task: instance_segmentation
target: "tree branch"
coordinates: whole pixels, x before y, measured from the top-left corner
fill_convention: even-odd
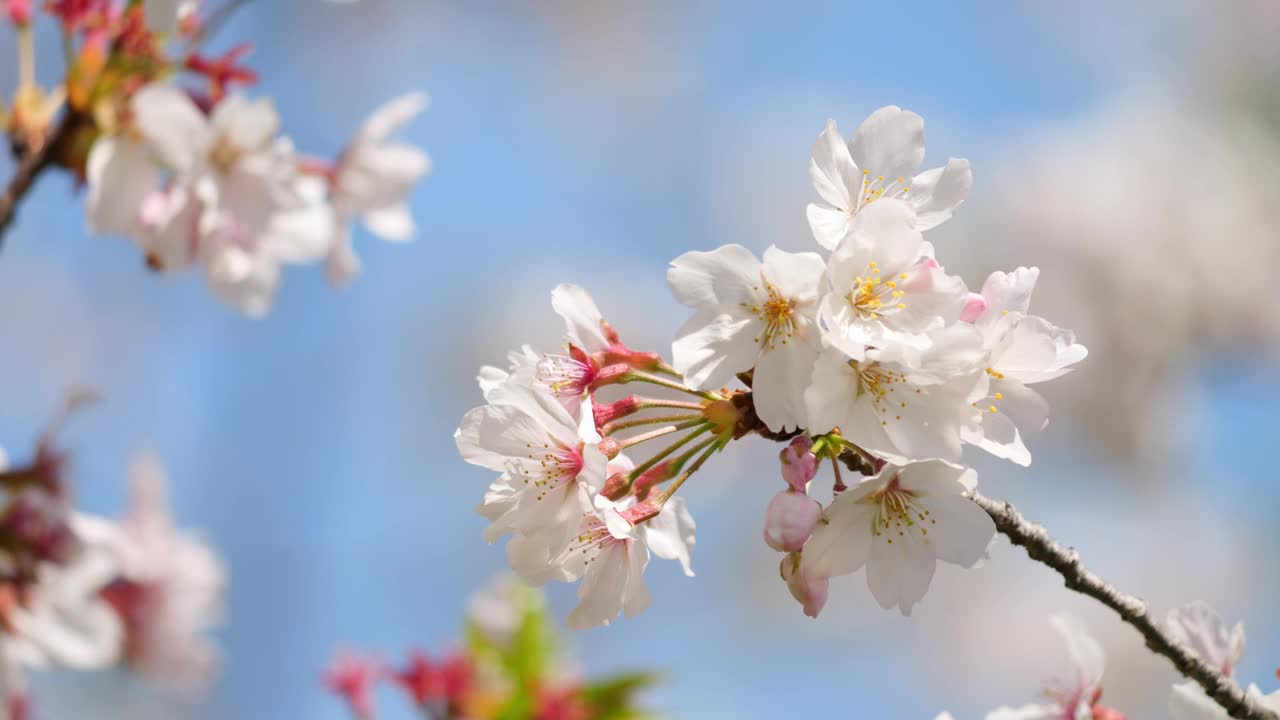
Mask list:
[[[1056,542],[1043,527],[1027,522],[1009,502],[993,500],[975,492],[972,499],[994,520],[997,530],[1014,544],[1025,548],[1029,557],[1055,570],[1064,578],[1066,587],[1097,600],[1118,613],[1123,621],[1136,629],[1144,637],[1148,649],[1170,660],[1181,674],[1198,683],[1208,695],[1232,717],[1241,720],[1278,720],[1274,714],[1257,706],[1242,688],[1229,678],[1217,672],[1185,646],[1176,641],[1150,617],[1145,602],[1139,598],[1119,591],[1083,566],[1077,552]]]
[[[66,137],[70,134],[77,122],[77,115],[68,110],[63,115],[58,125],[48,137],[37,147],[19,155],[16,170],[0,198],[0,247],[2,247],[5,235],[14,220],[18,207],[40,174],[51,165],[58,149],[62,146]]]

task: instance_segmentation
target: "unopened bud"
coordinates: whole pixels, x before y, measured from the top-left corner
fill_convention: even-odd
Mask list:
[[[5,11],[11,22],[17,25],[24,26],[30,24],[32,16],[31,7],[31,0],[6,0],[5,5]]]
[[[808,539],[821,516],[822,510],[820,503],[804,494],[790,489],[779,493],[772,499],[766,512],[764,528],[764,540],[772,548],[781,552],[795,552],[800,550]]]
[[[595,424],[597,428],[602,428],[609,423],[632,414],[642,409],[642,403],[639,397],[635,395],[630,395],[612,403],[593,405],[592,411]]]
[[[977,320],[987,308],[987,301],[985,297],[977,293],[969,293],[966,303],[961,312],[960,321],[971,323]]]
[[[805,615],[816,619],[827,602],[829,581],[826,577],[813,577],[801,572],[800,567],[802,557],[800,553],[792,553],[782,559],[780,567],[780,574],[794,598],[802,604]]]
[[[646,471],[635,480],[633,486],[636,497],[642,501],[646,499],[653,487],[660,483],[670,479],[675,475],[677,466],[670,461],[666,461],[655,466]]]
[[[794,490],[800,493],[804,493],[809,483],[817,473],[818,459],[811,451],[813,443],[812,439],[806,436],[799,436],[792,440],[789,446],[781,451],[779,456],[782,468],[782,475],[785,482]]]
[[[601,387],[624,382],[628,374],[632,369],[630,366],[623,363],[613,363],[604,366],[595,372],[588,389],[593,392]]]
[[[634,526],[645,522],[657,516],[662,511],[662,505],[651,501],[645,500],[620,513],[622,517]]]
[[[619,500],[629,492],[631,487],[631,483],[627,473],[619,472],[609,476],[599,494],[610,500],[615,501]]]

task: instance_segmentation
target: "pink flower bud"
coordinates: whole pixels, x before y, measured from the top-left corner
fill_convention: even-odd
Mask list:
[[[786,490],[775,495],[768,507],[765,518],[764,533],[765,542],[772,548],[781,552],[794,552],[800,550],[811,534],[822,513],[822,508],[819,503],[801,492]]]
[[[5,11],[11,22],[17,25],[29,25],[31,21],[31,0],[6,0],[5,7]]]
[[[817,473],[818,460],[810,451],[813,443],[811,438],[803,435],[792,440],[791,444],[780,453],[783,479],[797,492],[804,493],[808,484]]]
[[[825,577],[815,577],[802,573],[799,568],[801,560],[801,553],[792,553],[783,559],[780,568],[780,574],[794,598],[803,605],[804,613],[811,618],[817,618],[827,601],[828,597],[829,580]]]
[[[985,297],[977,293],[969,293],[964,307],[961,312],[960,319],[964,322],[972,323],[980,317],[987,308],[987,302]]]
[[[607,424],[643,409],[642,403],[639,397],[635,395],[629,395],[609,404],[599,404],[593,405],[593,418],[597,428],[602,428]]]

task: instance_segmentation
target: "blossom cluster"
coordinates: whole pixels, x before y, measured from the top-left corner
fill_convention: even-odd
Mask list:
[[[68,455],[55,444],[56,425],[39,440],[33,458],[25,464],[9,464],[0,452],[0,539],[0,719],[21,720],[31,717],[33,702],[24,679],[28,670],[64,669],[86,671],[123,667],[180,690],[202,688],[217,666],[217,652],[206,634],[220,622],[226,572],[217,554],[195,534],[176,529],[167,507],[165,474],[154,455],[138,454],[130,471],[130,503],[124,515],[114,520],[74,510],[67,476]]]
[[[548,615],[544,595],[504,575],[471,598],[467,613],[465,646],[434,659],[426,653],[415,649],[401,666],[390,665],[369,654],[341,653],[322,676],[326,688],[341,697],[355,720],[376,720],[378,713],[376,687],[385,682],[398,689],[423,716],[440,720],[482,720],[501,718],[531,718],[537,720],[627,720],[650,716],[637,705],[637,693],[655,681],[649,673],[631,673],[590,680],[580,677],[562,655]]]
[[[868,585],[880,605],[907,613],[925,595],[938,560],[969,567],[982,560],[996,531],[991,518],[967,497],[976,487],[976,473],[961,464],[965,444],[1025,466],[1032,460],[1023,436],[1041,430],[1048,421],[1048,403],[1030,386],[1061,376],[1087,354],[1071,333],[1028,311],[1038,268],[991,273],[977,293],[946,271],[922,233],[947,220],[966,197],[972,181],[968,161],[955,159],[923,173],[924,133],[921,116],[892,106],[875,111],[847,141],[831,121],[813,146],[810,173],[819,200],[808,206],[809,225],[820,252],[789,252],[771,246],[759,257],[739,244],[686,253],[673,260],[666,276],[676,299],[693,311],[672,344],[672,362],[626,347],[582,288],[559,286],[551,304],[567,323],[567,346],[557,354],[540,355],[528,346],[510,356],[508,369],[485,368],[478,377],[487,404],[466,414],[455,437],[465,460],[499,473],[479,509],[490,521],[486,540],[511,535],[506,551],[512,567],[530,582],[583,580],[570,626],[605,625],[621,612],[632,615],[650,604],[641,575],[650,553],[681,560],[688,574],[695,524],[675,492],[706,460],[734,440],[751,434],[792,442],[781,454],[785,487],[770,503],[764,519],[764,540],[783,554],[780,574],[807,614],[817,617],[827,599],[828,578],[866,568]],[[686,400],[629,396],[607,402],[597,392],[636,381],[685,394]],[[833,471],[832,498],[825,506],[809,493],[820,466],[829,461]],[[637,465],[631,448],[669,435],[673,443]],[[846,484],[841,467],[867,476]]]
[[[413,187],[430,169],[429,157],[419,149],[393,139],[394,133],[426,108],[426,96],[415,92],[391,101],[374,112],[335,159],[301,154],[281,131],[281,120],[269,97],[247,98],[241,88],[257,83],[258,74],[243,62],[251,47],[244,43],[219,56],[206,56],[201,49],[234,2],[222,7],[180,0],[48,2],[45,9],[59,21],[68,45],[68,65],[63,84],[47,92],[24,80],[5,128],[18,146],[52,145],[52,160],[76,173],[87,184],[86,217],[92,233],[127,237],[137,246],[151,270],[168,273],[200,270],[215,295],[252,317],[267,313],[286,265],[325,263],[332,284],[343,284],[358,274],[360,263],[353,245],[351,225],[358,220],[374,235],[395,242],[411,240],[415,227],[405,203]],[[31,3],[11,1],[8,15],[23,37],[30,38]],[[33,66],[34,55],[19,58]]]
[[[1100,644],[1077,618],[1063,614],[1050,617],[1050,622],[1063,641],[1070,663],[1070,669],[1061,680],[1054,681],[1043,693],[1049,701],[1016,707],[1003,706],[988,713],[985,720],[1126,720],[1127,715],[1102,703],[1105,656]],[[1232,678],[1245,649],[1245,632],[1241,623],[1230,627],[1207,605],[1197,602],[1168,612],[1165,627],[1170,636],[1226,678]],[[1229,715],[1194,682],[1184,681],[1172,687],[1168,703],[1170,720],[1228,720]],[[1255,683],[1247,688],[1248,697],[1260,707],[1280,714],[1280,689],[1265,696]],[[935,720],[952,720],[950,713],[943,712]]]

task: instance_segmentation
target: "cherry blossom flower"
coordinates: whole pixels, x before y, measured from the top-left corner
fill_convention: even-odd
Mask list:
[[[1167,616],[1165,626],[1172,637],[1189,648],[1218,672],[1230,678],[1244,654],[1246,638],[1243,622],[1230,627],[1207,604],[1198,601],[1181,608],[1170,610]]]
[[[110,545],[118,558],[118,574],[101,592],[123,620],[126,631],[124,658],[129,666],[141,673],[185,689],[204,687],[217,666],[217,651],[207,633],[222,620],[222,598],[226,583],[226,570],[216,553],[198,536],[175,528],[167,506],[165,472],[155,456],[143,453],[134,458],[130,471],[130,506],[119,523],[86,516],[79,518],[79,532]]]
[[[975,401],[986,395],[987,377],[980,369],[984,357],[979,333],[967,324],[957,323],[930,334],[930,347],[913,364],[903,360],[900,349],[868,351],[865,361],[851,360],[836,347],[825,350],[814,367],[812,382],[805,394],[810,420],[809,431],[824,432],[839,427],[841,434],[865,449],[895,463],[935,458],[955,461],[960,459],[962,430],[978,426],[982,418]]]
[[[1018,708],[1002,707],[987,714],[987,720],[1124,720],[1125,715],[1100,705],[1105,658],[1102,648],[1080,621],[1068,615],[1060,614],[1051,617],[1050,622],[1065,644],[1072,666],[1071,676],[1055,682],[1046,692],[1051,701],[1047,704],[1029,704]]]
[[[553,310],[564,320],[566,329],[566,347],[563,353],[540,355],[530,346],[525,345],[519,350],[508,353],[508,369],[483,366],[476,380],[487,399],[490,392],[515,377],[515,382],[537,385],[554,395],[574,418],[580,418],[583,406],[595,382],[601,379],[601,372],[606,362],[620,361],[625,364],[637,359],[648,361],[646,354],[633,352],[620,343],[589,293],[578,285],[562,284],[553,289],[551,296]]]
[[[809,205],[807,211],[810,225],[816,240],[827,249],[835,249],[849,233],[858,214],[879,200],[898,199],[910,204],[916,213],[916,226],[920,231],[932,228],[949,218],[967,196],[972,182],[968,160],[952,159],[943,167],[915,175],[924,157],[924,124],[920,115],[889,105],[872,113],[859,127],[846,145],[834,120],[830,120],[814,145],[810,169],[814,186],[822,202]]]
[[[390,135],[425,110],[427,99],[424,93],[411,93],[388,102],[371,115],[342,154],[333,175],[331,198],[336,236],[332,243],[328,261],[331,280],[336,283],[346,282],[359,271],[359,261],[353,250],[349,222],[358,216],[370,232],[388,241],[402,242],[412,239],[415,226],[406,203],[409,194],[418,181],[430,171],[430,160],[424,152],[414,146],[390,141]]]
[[[269,99],[249,101],[239,96],[226,97],[207,117],[186,93],[170,86],[155,84],[140,89],[132,99],[132,117],[141,141],[127,135],[103,136],[92,147],[87,168],[89,186],[87,213],[92,231],[128,236],[140,245],[153,269],[174,271],[202,264],[214,292],[249,315],[262,315],[269,309],[280,275],[279,264],[310,262],[326,256],[333,235],[331,214],[323,197],[323,186],[299,177],[291,144],[278,136],[279,119]]]
[[[678,301],[696,311],[680,330],[672,347],[674,366],[694,389],[714,388],[728,383],[736,374],[753,369],[754,406],[761,419],[774,431],[806,426],[803,392],[821,346],[814,317],[825,264],[816,253],[789,253],[770,246],[761,261],[740,245],[727,245],[709,252],[688,252],[672,261],[667,280]]]
[[[10,585],[0,585],[0,659],[3,664],[3,681],[16,687],[21,681],[21,668],[65,668],[87,670],[102,669],[115,664],[120,654],[123,640],[123,628],[110,606],[99,597],[99,590],[118,572],[118,563],[110,547],[92,537],[82,537],[77,535],[66,557],[57,557],[57,562],[47,560],[37,563],[34,583],[19,590]],[[47,466],[61,464],[48,444],[52,429],[41,443],[36,472],[47,472]],[[0,448],[0,472],[9,468],[6,454]],[[77,526],[78,515],[72,514],[68,519],[73,531]],[[67,407],[71,408],[77,400],[70,400]]]
[[[1170,610],[1165,626],[1170,635],[1193,652],[1217,671],[1230,678],[1243,656],[1245,648],[1245,632],[1242,622],[1230,627],[1204,602],[1196,602],[1182,608]],[[1169,700],[1170,720],[1228,720],[1228,715],[1224,709],[1209,697],[1197,683],[1189,681],[1173,685]],[[1255,683],[1247,688],[1248,697],[1258,705],[1280,715],[1280,690],[1265,696]]]
[[[37,669],[58,668],[93,670],[110,667],[118,661],[123,645],[123,627],[110,606],[98,594],[119,569],[110,547],[91,538],[82,538],[81,550],[70,563],[63,565],[48,563],[41,565],[38,583],[29,590],[23,604],[7,609],[6,623],[13,628],[5,637],[4,643],[14,643],[10,649],[25,667]]]
[[[981,427],[963,429],[964,440],[998,456],[1025,466],[1030,464],[1031,456],[1023,441],[1022,433],[1040,431],[1048,422],[1048,402],[1027,385],[1057,378],[1071,371],[1069,366],[1086,358],[1087,348],[1075,342],[1074,333],[1054,326],[1042,318],[1027,314],[1031,294],[1039,273],[1039,269],[1021,267],[1011,273],[995,272],[985,282],[978,311],[972,321],[982,334],[988,357],[986,371],[990,378],[986,397],[977,401],[978,407],[984,409]]]
[[[600,440],[589,412],[582,421],[574,419],[550,393],[513,379],[488,393],[489,404],[468,412],[454,436],[459,452],[468,462],[502,473],[489,490],[479,511],[493,522],[483,535],[489,543],[506,534],[517,534],[507,549],[513,569],[533,582],[546,581],[551,559],[560,554],[573,538],[583,514],[592,510],[592,498],[605,483],[608,460],[595,445]]]
[[[896,346],[921,351],[928,348],[929,333],[958,320],[968,298],[963,280],[947,275],[931,256],[931,251],[914,225],[914,213],[903,201],[886,200],[860,214],[847,237],[836,247],[829,264],[830,290],[822,298],[819,313],[825,340],[854,359],[863,360],[867,346],[882,347]]]
[[[618,507],[604,500],[599,510],[584,515],[574,540],[552,564],[560,570],[560,580],[582,579],[578,591],[579,603],[566,619],[566,625],[573,629],[586,629],[610,624],[620,613],[630,618],[646,610],[653,601],[642,579],[651,551],[660,557],[679,560],[686,575],[693,576],[690,560],[694,539],[694,522],[680,497],[669,499],[656,515],[641,524],[635,524]]]
[[[937,460],[901,466],[887,465],[877,475],[864,480],[838,496],[827,509],[803,550],[799,571],[810,578],[823,578],[852,573],[865,566],[868,586],[879,604],[886,609],[897,606],[905,616],[926,594],[938,560],[971,568],[984,558],[996,532],[990,517],[965,496],[976,488],[976,472]]]

